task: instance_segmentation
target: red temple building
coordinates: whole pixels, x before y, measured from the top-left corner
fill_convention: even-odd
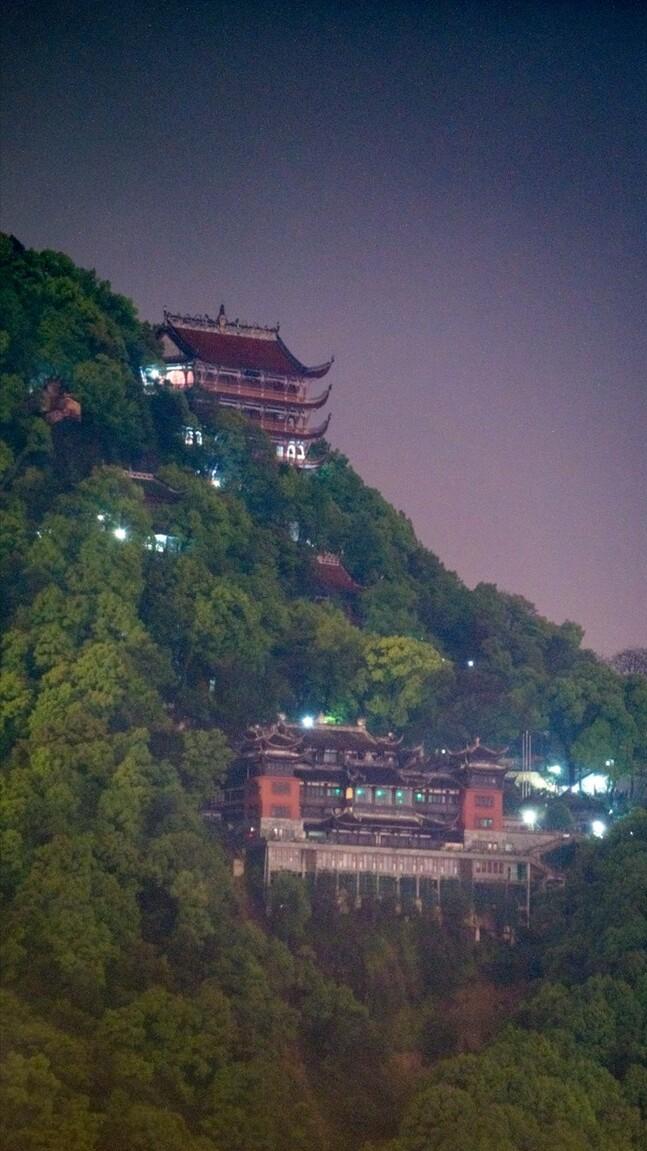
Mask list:
[[[503,788],[507,767],[500,752],[483,746],[478,739],[458,751],[443,750],[428,756],[422,748],[407,748],[394,736],[376,737],[361,723],[340,726],[319,720],[297,725],[280,718],[279,723],[252,727],[245,733],[229,775],[228,785],[205,814],[221,820],[252,852],[261,853],[266,884],[281,870],[313,878],[325,872],[358,900],[363,892],[407,894],[419,901],[441,898],[441,881],[454,880],[470,886],[498,887],[502,893],[514,890],[523,914],[529,915],[530,883],[560,882],[558,876],[541,857],[555,846],[555,833],[531,833],[503,815]]]
[[[269,726],[251,728],[244,737],[231,777],[232,786],[223,798],[225,815],[243,823],[252,833],[289,835],[366,842],[377,836],[395,845],[402,842],[430,845],[463,840],[464,832],[500,833],[503,829],[503,785],[506,768],[500,761],[502,753],[482,746],[478,740],[460,751],[428,756],[420,749],[405,749],[394,736],[374,737],[362,722],[352,726],[315,722],[309,727],[281,722]]]
[[[315,395],[310,395],[308,384],[326,376],[333,361],[312,367],[305,366],[292,353],[279,336],[279,327],[261,327],[228,320],[222,305],[215,321],[207,316],[183,316],[165,312],[163,325],[160,330],[165,368],[162,377],[174,387],[189,392],[192,405],[199,410],[201,406],[216,404],[239,411],[265,432],[275,446],[278,459],[301,468],[317,467],[319,462],[309,457],[310,446],[323,437],[328,427],[330,416],[315,426],[309,426],[312,413],[324,407],[329,397],[331,384]]]

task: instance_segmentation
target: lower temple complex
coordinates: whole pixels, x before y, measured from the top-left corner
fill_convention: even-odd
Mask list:
[[[442,879],[519,890],[522,903],[529,909],[531,883],[559,882],[559,876],[543,862],[542,855],[562,842],[560,836],[527,831],[519,821],[503,816],[503,788],[507,768],[502,751],[489,748],[477,741],[457,751],[441,749],[429,756],[422,747],[408,749],[394,736],[373,736],[362,722],[348,726],[308,720],[308,727],[280,720],[275,724],[248,729],[231,769],[227,787],[218,795],[210,812],[262,857],[266,884],[278,872],[287,871],[311,878],[326,872],[359,899],[363,892],[407,894],[418,901],[440,897]]]

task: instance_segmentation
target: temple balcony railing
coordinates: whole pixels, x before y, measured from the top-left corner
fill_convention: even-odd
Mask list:
[[[307,400],[306,386],[284,376],[274,375],[264,372],[247,372],[221,368],[195,365],[195,381],[199,386],[214,387],[221,385],[229,390],[242,394],[257,395],[264,390],[269,395],[279,395],[293,399],[296,404]]]
[[[434,797],[420,801],[412,801],[407,796],[400,798],[398,793],[400,789],[382,788],[374,790],[374,796],[370,795],[371,789],[367,787],[356,788],[352,804],[354,810],[367,814],[378,812],[382,813],[393,812],[403,816],[422,816],[426,814],[443,818],[451,818],[459,813],[459,802],[453,797]],[[377,796],[377,790],[385,792],[382,796]]]
[[[351,830],[332,829],[327,831],[322,835],[313,836],[307,833],[306,842],[326,843],[359,847],[379,847],[383,848],[431,851],[436,851],[448,841],[449,837],[448,833],[396,833],[385,830]]]

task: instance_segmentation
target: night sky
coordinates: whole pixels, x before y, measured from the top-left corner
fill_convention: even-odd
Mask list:
[[[216,314],[221,301],[232,319],[281,324],[281,335],[299,358],[317,364],[334,352],[331,439],[363,477],[410,517],[420,538],[471,586],[483,580],[526,596],[549,618],[583,623],[588,645],[605,654],[647,642],[647,434],[646,368],[647,10],[641,4],[545,3],[362,4],[40,3],[10,3],[3,30],[2,227],[32,247],[61,249],[134,299],[143,317],[158,322],[163,309]]]

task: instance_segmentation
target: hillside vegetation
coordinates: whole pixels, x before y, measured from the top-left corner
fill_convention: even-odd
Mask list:
[[[375,730],[401,729],[409,739],[458,744],[477,733],[490,742],[514,740],[523,727],[551,729],[555,751],[575,768],[613,759],[619,772],[645,763],[645,678],[618,676],[582,648],[579,628],[545,622],[526,601],[483,584],[471,592],[416,540],[412,527],[335,453],[312,475],[277,467],[268,444],[239,418],[221,411],[202,424],[202,446],[186,445],[183,429],[199,423],[180,394],[143,391],[138,368],[158,356],[154,334],[139,322],[131,304],[61,254],[28,252],[6,236],[0,243],[0,491],[0,566],[3,638],[0,696],[4,1020],[2,1137],[7,1151],[345,1151],[395,1136],[400,1111],[426,1067],[461,1043],[443,1024],[442,1000],[495,956],[475,957],[457,905],[442,928],[431,919],[396,920],[386,908],[367,908],[365,922],[342,916],[321,891],[315,907],[298,884],[275,896],[269,922],[261,902],[232,882],[226,850],[200,818],[201,806],[227,770],[231,741],[245,724],[303,710],[350,718],[363,713]],[[640,1147],[636,1105],[645,1099],[635,1051],[620,1057],[598,1047],[585,1055],[572,1090],[610,1090],[625,1142],[609,1143],[606,1111],[586,1120],[599,1143],[559,1142],[554,1120],[552,1148]],[[438,1089],[450,1104],[476,1088],[460,1063],[441,1066],[408,1113],[398,1148],[449,1147],[425,1140]],[[362,589],[351,604],[322,600],[312,557],[321,550],[338,552]],[[82,403],[82,420],[48,425],[39,410],[43,384],[54,376]],[[173,495],[153,504],[125,470],[155,472]],[[546,1075],[558,1079],[567,1039],[543,1036]],[[573,979],[568,940],[553,945],[556,979]],[[508,1035],[494,1058],[503,1070],[516,1057]],[[508,1146],[533,1151],[544,1143],[518,1142],[512,1116]],[[640,956],[640,928],[632,946],[623,936],[616,948]],[[155,535],[173,536],[174,550],[156,551]],[[609,978],[638,979],[638,958],[630,972],[613,969]],[[559,1017],[559,995],[572,996],[558,984],[550,993]],[[618,890],[629,879],[618,863]],[[631,1083],[625,1098],[616,1075]],[[518,1058],[537,1062],[528,1046]],[[222,487],[208,483],[215,468]]]

